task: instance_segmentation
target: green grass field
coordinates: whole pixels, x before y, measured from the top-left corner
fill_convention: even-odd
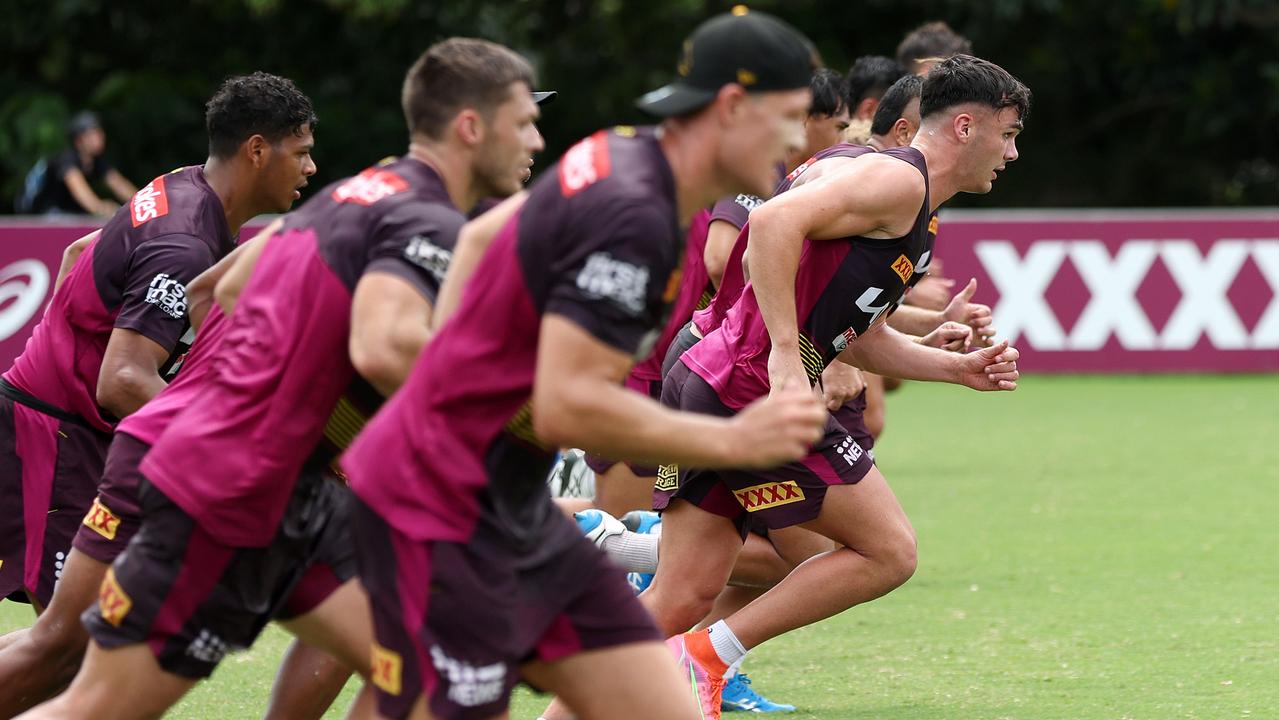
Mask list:
[[[1031,375],[1015,395],[981,396],[957,388],[911,385],[890,397],[887,435],[876,450],[882,467],[914,522],[920,543],[920,568],[909,584],[887,597],[758,648],[746,665],[758,690],[802,708],[794,717],[828,720],[999,720],[1137,720],[1279,718],[1279,534],[1279,377],[1037,377]],[[272,630],[253,651],[230,658],[210,683],[198,688],[170,716],[182,718],[255,718],[261,714],[285,636]],[[0,632],[28,623],[26,607],[0,603]],[[516,719],[535,719],[545,700],[521,692],[512,709]],[[645,718],[644,708],[618,708],[616,718]]]

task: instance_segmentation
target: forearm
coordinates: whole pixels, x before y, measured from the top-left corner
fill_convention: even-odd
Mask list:
[[[774,349],[786,351],[798,348],[798,324],[795,296],[796,278],[804,237],[788,227],[771,213],[765,213],[758,224],[753,223],[750,229],[746,264],[753,290]],[[763,205],[756,213],[766,210]]]
[[[165,382],[158,374],[138,371],[117,373],[106,388],[99,388],[98,396],[99,404],[114,416],[121,419],[138,410],[166,386]]]
[[[852,364],[866,371],[885,376],[909,380],[944,382],[957,382],[960,372],[958,361],[960,355],[920,345],[911,338],[889,327],[881,327],[859,337],[841,354]]]
[[[406,382],[422,350],[431,337],[430,329],[422,322],[415,320],[402,320],[394,324],[385,342],[383,356],[376,372],[364,373],[369,382],[384,396],[389,397]]]
[[[924,336],[936,329],[943,321],[942,317],[940,312],[924,308],[907,305],[899,305],[895,311],[888,317],[888,325],[898,331],[909,335]]]

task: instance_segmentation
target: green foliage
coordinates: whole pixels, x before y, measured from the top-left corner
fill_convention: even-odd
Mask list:
[[[631,104],[635,97],[670,80],[679,41],[702,19],[732,6],[727,0],[655,0],[641,4],[610,0],[478,0],[435,3],[394,0],[206,0],[164,5],[81,0],[9,0],[0,38],[0,206],[5,207],[33,160],[60,147],[65,119],[81,107],[100,111],[107,127],[110,151],[118,166],[136,182],[204,158],[203,103],[226,75],[262,69],[292,77],[314,99],[322,121],[317,139],[318,186],[405,147],[397,94],[404,69],[429,43],[454,34],[486,37],[510,45],[536,62],[544,87],[562,92],[541,123],[549,145],[538,166],[545,169],[574,139],[608,124],[645,122]],[[1264,0],[864,0],[860,2],[762,0],[751,4],[784,17],[813,37],[828,65],[844,71],[859,54],[893,54],[901,35],[923,22],[941,18],[972,39],[976,52],[1008,67],[1036,91],[1035,108],[1021,143],[1022,157],[993,198],[964,198],[963,204],[1014,206],[1126,206],[1274,204],[1279,152],[1279,4]]]

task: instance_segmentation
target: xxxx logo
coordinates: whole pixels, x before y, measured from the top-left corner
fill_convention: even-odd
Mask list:
[[[914,265],[907,256],[903,254],[891,265],[892,270],[897,274],[903,283],[907,283],[914,272]]]
[[[679,489],[679,476],[678,465],[668,464],[659,466],[656,481],[653,487],[659,491],[673,491]]]
[[[391,695],[399,695],[402,687],[402,657],[396,652],[385,648],[374,642],[372,646],[372,680],[376,686]]]
[[[743,508],[749,512],[754,512],[777,506],[798,502],[804,500],[805,496],[801,488],[793,481],[763,484],[734,491],[734,495]]]
[[[114,540],[121,521],[111,510],[101,503],[100,498],[95,498],[90,510],[83,519],[82,523],[108,540]]]
[[[99,607],[102,617],[113,626],[119,627],[125,617],[132,608],[132,600],[123,590],[116,579],[112,568],[108,568],[106,575],[100,588],[99,601]]]

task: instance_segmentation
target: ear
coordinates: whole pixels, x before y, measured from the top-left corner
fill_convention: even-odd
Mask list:
[[[862,98],[858,103],[852,116],[853,119],[866,120],[872,120],[880,100],[876,98]]]
[[[454,119],[454,130],[460,140],[468,146],[473,146],[482,143],[485,137],[487,129],[482,116],[475,110],[471,108],[464,108]]]
[[[895,122],[892,129],[891,135],[896,145],[901,146],[908,145],[911,139],[909,136],[909,121],[905,118],[898,118]]]
[[[254,134],[243,143],[243,152],[255,169],[260,169],[265,166],[269,158],[271,150],[270,144],[261,134]]]
[[[731,124],[735,115],[740,112],[747,97],[746,89],[739,84],[731,83],[720,88],[715,99],[716,113],[722,124]]]
[[[974,117],[968,113],[959,113],[953,117],[953,128],[956,138],[962,143],[966,143],[973,137],[975,130],[975,126]]]

